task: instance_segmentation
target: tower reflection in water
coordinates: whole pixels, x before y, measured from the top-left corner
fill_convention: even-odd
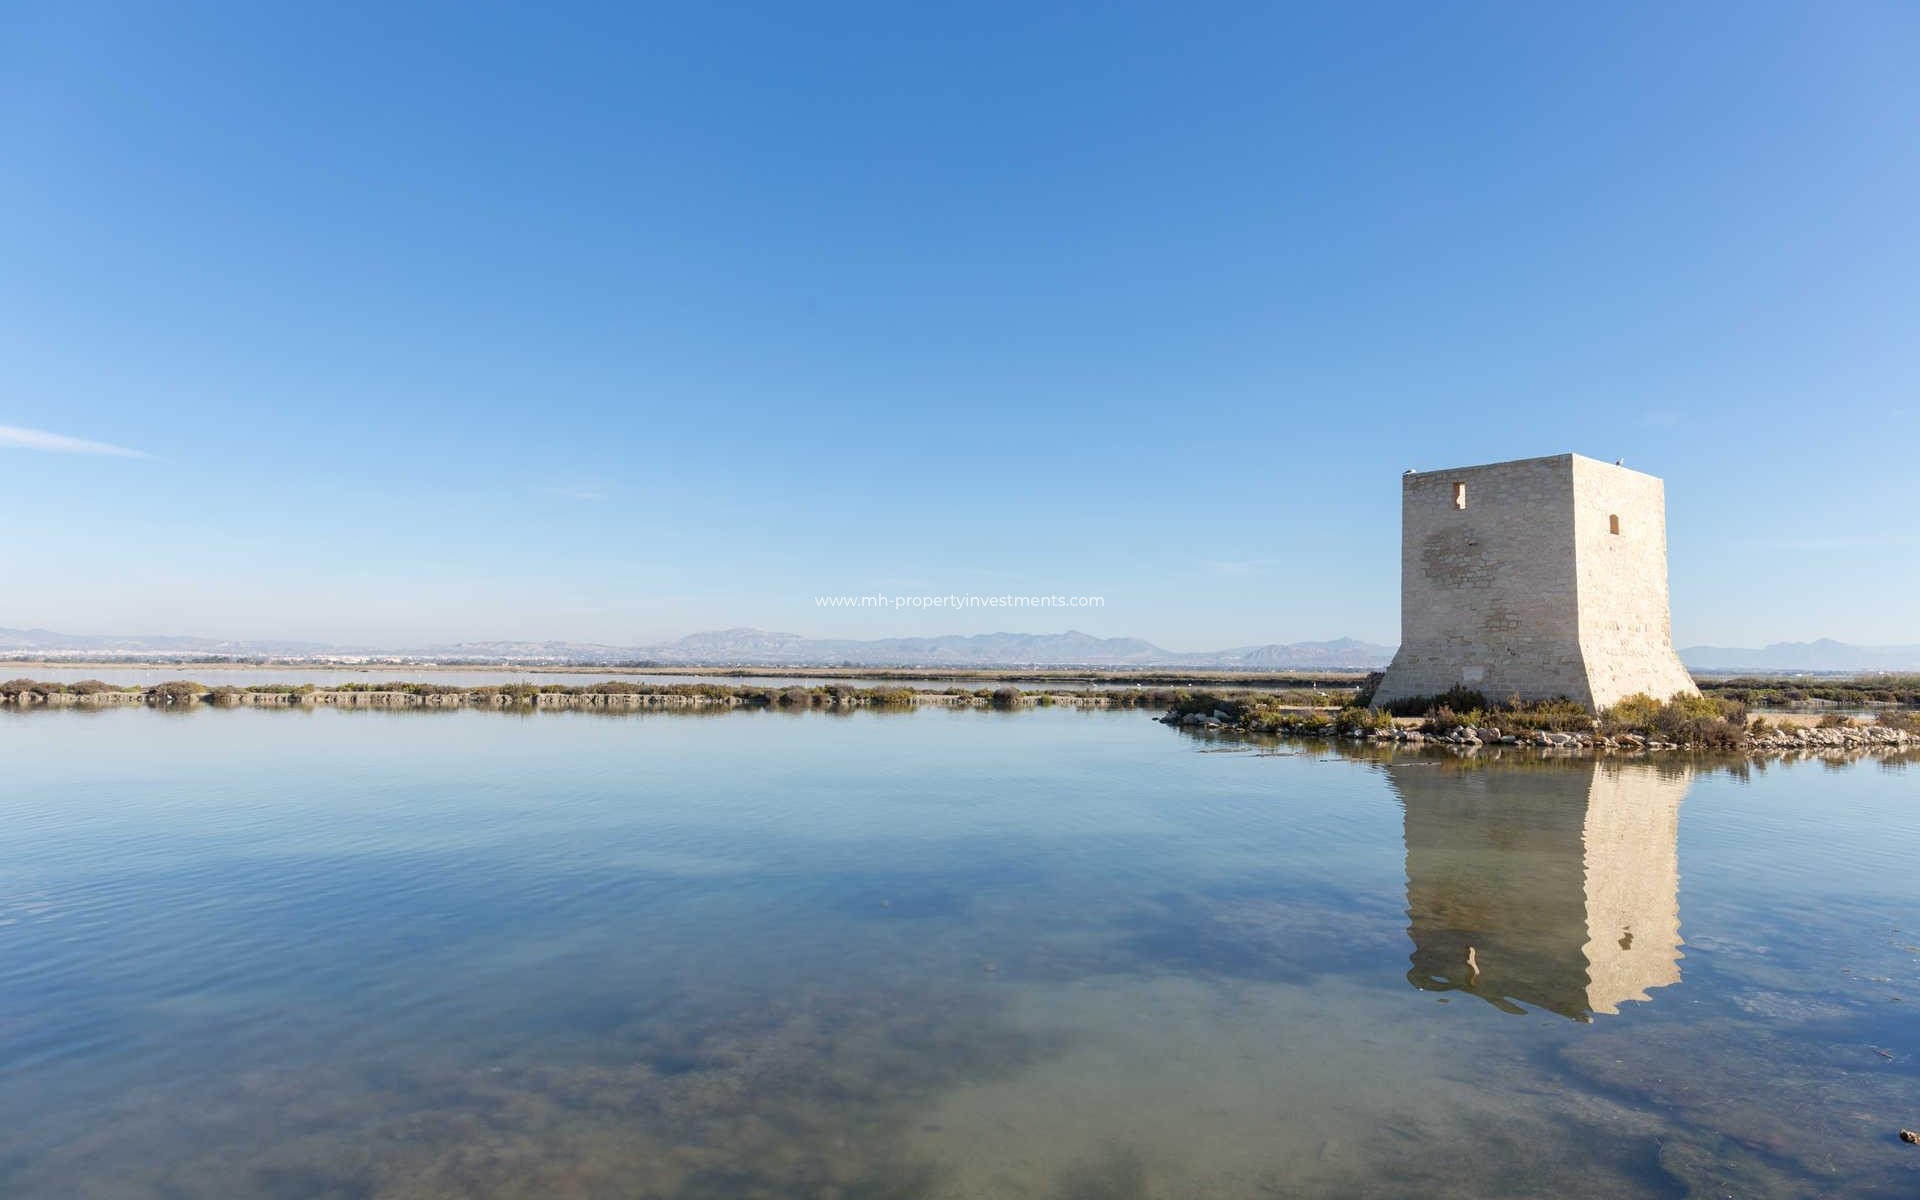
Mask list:
[[[1691,781],[1691,771],[1590,760],[1502,761],[1425,759],[1391,763],[1385,768],[1403,804],[1409,929],[1414,948],[1407,980],[1422,990],[1467,992],[1511,1013],[1533,1005],[1579,1021],[1617,1012],[1624,1001],[1648,1001],[1649,992],[1680,981],[1677,836],[1679,807]]]

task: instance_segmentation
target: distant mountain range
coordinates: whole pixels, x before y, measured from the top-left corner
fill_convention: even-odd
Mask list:
[[[127,654],[268,656],[273,657],[318,655],[334,652],[335,647],[315,642],[264,640],[252,641],[157,635],[122,636],[70,634],[38,629],[0,628],[0,652],[44,654],[59,653],[79,653],[91,655]]]
[[[444,658],[592,662],[644,662],[665,665],[745,666],[988,667],[1077,666],[1109,668],[1180,667],[1220,669],[1369,669],[1386,664],[1393,648],[1349,639],[1252,646],[1202,653],[1172,652],[1140,638],[1104,638],[1073,630],[1057,634],[1001,633],[865,640],[812,638],[745,627],[692,634],[669,643],[626,647],[560,642],[471,642],[432,647],[414,653]]]
[[[740,628],[697,633],[666,643],[632,646],[556,641],[480,641],[407,648],[334,645],[301,641],[250,641],[167,636],[102,636],[0,628],[0,653],[36,655],[275,658],[399,657],[408,659],[581,664],[638,663],[684,666],[1022,667],[1187,668],[1224,670],[1379,669],[1392,658],[1393,647],[1350,639],[1254,645],[1207,652],[1174,652],[1138,638],[1103,638],[1077,631],[1054,634],[1001,633],[865,640],[808,638],[795,634]],[[1757,649],[1698,646],[1679,651],[1690,669],[1709,672],[1920,670],[1920,646],[1860,646],[1824,639],[1812,642],[1778,643]]]
[[[1890,670],[1904,671],[1920,670],[1920,645],[1870,646],[1853,645],[1829,639],[1822,639],[1810,642],[1773,643],[1763,648],[1737,648],[1706,646],[1691,647],[1679,651],[1683,661],[1692,670],[1717,672],[1740,671],[1788,672],[1801,671]]]

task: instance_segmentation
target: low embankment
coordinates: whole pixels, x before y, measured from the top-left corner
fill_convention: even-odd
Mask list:
[[[1583,751],[1727,751],[1765,754],[1802,750],[1870,751],[1920,748],[1920,719],[1912,710],[1888,708],[1869,718],[1831,714],[1813,719],[1802,715],[1754,715],[1743,702],[1710,695],[1677,695],[1666,701],[1634,695],[1597,714],[1569,700],[1491,705],[1475,693],[1458,691],[1397,706],[1393,713],[1354,704],[1335,710],[1289,707],[1258,696],[1201,693],[1184,696],[1160,719],[1168,724],[1197,729],[1391,743],[1429,743],[1457,747],[1510,746]]]
[[[0,704],[22,709],[136,706],[179,710],[199,706],[230,707],[454,710],[473,709],[627,712],[674,710],[781,709],[796,710],[912,709],[918,707],[1007,709],[1058,706],[1089,708],[1164,708],[1183,694],[1166,689],[1025,691],[1011,687],[932,690],[901,687],[859,688],[844,685],[771,687],[706,684],[657,684],[616,681],[583,685],[517,684],[469,687],[399,681],[322,687],[299,685],[210,686],[186,679],[147,686],[114,685],[95,680],[66,683],[16,679],[0,684]]]

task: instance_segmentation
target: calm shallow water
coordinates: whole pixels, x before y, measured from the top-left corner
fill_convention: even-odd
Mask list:
[[[627,716],[126,710],[0,715],[0,1193],[10,1197],[451,1197],[1226,1198],[1288,1196],[1910,1196],[1920,1192],[1920,1152],[1894,1136],[1920,1123],[1920,774],[1874,763],[1754,769],[1336,755],[1318,746],[1244,746],[1179,735],[1136,713]]]

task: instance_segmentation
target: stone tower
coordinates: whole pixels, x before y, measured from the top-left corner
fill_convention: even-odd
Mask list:
[[[1570,698],[1597,710],[1642,691],[1662,700],[1698,690],[1671,645],[1663,482],[1656,477],[1571,454],[1447,470],[1410,472],[1403,477],[1402,639],[1375,697],[1377,706],[1442,693],[1458,685],[1480,692],[1490,700]]]

